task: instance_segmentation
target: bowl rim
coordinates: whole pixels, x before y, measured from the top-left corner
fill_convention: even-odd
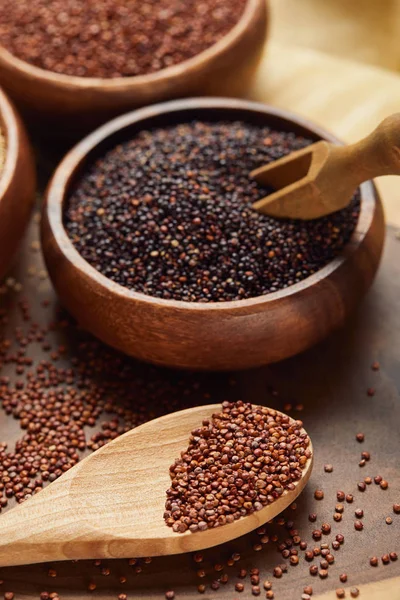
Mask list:
[[[13,179],[18,160],[19,146],[19,130],[13,106],[0,86],[0,124],[1,132],[5,140],[5,160],[3,166],[0,171],[0,202],[5,195]]]
[[[181,77],[185,72],[194,70],[203,63],[213,59],[235,44],[245,32],[249,26],[255,19],[260,8],[265,4],[265,11],[268,8],[264,0],[247,0],[243,13],[235,25],[219,40],[201,52],[186,60],[153,73],[133,76],[110,78],[86,77],[61,74],[35,66],[17,57],[0,44],[0,62],[13,68],[30,78],[39,79],[47,83],[76,88],[82,90],[99,90],[108,91],[123,90],[127,88],[143,86],[166,82],[171,79]]]
[[[266,117],[271,116],[310,130],[315,135],[336,144],[343,144],[340,140],[322,128],[303,118],[288,111],[257,102],[227,98],[202,97],[165,102],[129,112],[110,121],[97,129],[87,136],[68,152],[56,169],[48,186],[42,214],[46,214],[48,225],[56,245],[64,257],[82,277],[91,280],[106,293],[126,300],[167,309],[175,309],[198,312],[215,311],[228,314],[233,311],[263,308],[273,303],[311,289],[339,269],[359,247],[368,232],[373,220],[377,202],[376,190],[371,180],[360,185],[361,197],[361,207],[358,221],[351,237],[340,254],[321,269],[305,279],[282,290],[247,299],[204,303],[159,298],[131,290],[113,281],[98,271],[85,260],[74,246],[65,229],[63,221],[63,206],[74,174],[89,153],[110,136],[134,124],[161,115],[196,109],[224,109],[264,113]]]

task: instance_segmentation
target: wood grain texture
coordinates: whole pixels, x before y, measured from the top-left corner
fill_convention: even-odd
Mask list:
[[[239,398],[283,410],[285,403],[302,403],[305,409],[289,413],[302,419],[314,445],[315,463],[309,484],[297,500],[297,509],[285,511],[286,518],[293,520],[302,537],[314,548],[311,531],[323,521],[332,523],[332,534],[321,540],[330,543],[338,532],[345,534],[345,542],[335,557],[327,579],[311,578],[308,573],[309,565],[302,556],[298,567],[288,567],[288,573],[278,580],[272,576],[272,568],[284,562],[271,541],[257,553],[252,548],[261,538],[254,532],[204,552],[204,562],[200,566],[194,562],[191,554],[155,558],[150,566],[140,559],[134,567],[125,560],[104,560],[101,565],[110,569],[110,576],[104,576],[92,561],[64,562],[1,569],[2,591],[15,591],[16,599],[37,600],[41,591],[57,591],[63,600],[115,600],[121,592],[133,599],[163,600],[165,591],[173,589],[180,600],[199,600],[198,582],[206,584],[205,600],[231,600],[239,597],[234,588],[239,569],[259,567],[261,580],[270,579],[278,600],[293,600],[300,598],[304,585],[313,585],[314,597],[339,587],[339,573],[348,572],[348,586],[357,585],[367,600],[393,600],[391,595],[368,596],[370,589],[393,590],[380,581],[394,577],[393,588],[400,580],[400,561],[374,569],[369,566],[369,555],[400,550],[400,517],[392,514],[392,504],[400,499],[400,482],[398,466],[400,443],[398,424],[400,420],[400,315],[397,309],[400,283],[399,243],[393,230],[389,230],[384,258],[375,284],[347,326],[314,349],[282,363],[258,370],[226,374],[206,374],[182,373],[150,367],[132,360],[139,377],[151,387],[158,381],[174,382],[157,401],[162,405],[166,398],[174,398],[182,407]],[[45,325],[55,320],[58,306],[50,283],[40,276],[43,266],[40,254],[31,250],[31,242],[37,240],[36,218],[32,223],[18,266],[11,274],[23,284],[23,296],[30,298],[33,319]],[[68,350],[57,363],[59,367],[69,368],[81,336],[73,327],[49,332],[52,349],[64,344]],[[14,326],[25,327],[18,306],[21,295],[11,293],[0,298],[0,306],[8,309],[9,321],[1,334],[12,339]],[[24,434],[18,421],[0,411],[0,440],[8,442],[10,450]],[[233,552],[240,552],[241,560],[232,567],[224,567],[230,581],[215,592],[209,585],[221,575],[214,570],[214,563],[225,563]],[[346,505],[342,523],[333,523],[332,516],[338,488],[355,495],[354,505]],[[372,484],[363,494],[357,490],[357,481],[378,473],[388,480],[389,488],[385,492]],[[364,508],[364,531],[354,531],[354,508]],[[266,526],[267,535],[277,534],[281,542],[288,537],[286,529],[276,524]],[[49,356],[39,345],[29,351],[36,364]],[[25,376],[16,376],[14,364],[3,365],[0,375],[25,380]],[[363,449],[371,451],[371,461],[362,469],[357,465]],[[244,581],[243,600],[253,598],[248,576]],[[313,491],[321,487],[325,493],[324,501],[314,500]],[[366,437],[364,445],[356,443],[355,434],[362,430]],[[373,372],[370,367],[374,359],[381,363],[381,371]],[[310,511],[318,514],[316,525],[308,521]],[[333,463],[333,473],[324,473],[325,463]],[[383,521],[387,515],[393,515],[393,525],[387,526]],[[374,397],[367,396],[366,391],[371,385],[377,390]],[[203,567],[207,576],[200,581],[196,574]],[[57,577],[48,577],[48,568],[56,569]],[[88,591],[90,581],[98,587],[94,593]],[[30,275],[32,265],[37,269],[37,276]],[[91,360],[82,352],[79,361]],[[51,301],[48,308],[42,306],[43,300]],[[126,576],[126,584],[119,581],[121,576]],[[379,581],[371,587],[363,585]]]
[[[169,468],[187,447],[190,433],[214,413],[222,410],[221,404],[192,408],[163,416],[138,427],[113,441],[85,459],[38,495],[1,517],[0,567],[71,559],[128,558],[134,556],[160,556],[202,550],[239,537],[265,524],[291,504],[303,490],[311,474],[313,457],[308,460],[294,490],[287,490],[272,504],[231,524],[202,532],[178,534],[165,524],[163,517],[166,499],[166,491],[170,486]]]
[[[74,77],[58,74],[35,67],[19,59],[0,47],[0,81],[27,115],[47,122],[47,133],[51,134],[50,123],[57,125],[57,135],[64,134],[69,136],[81,130],[87,131],[112,117],[128,110],[160,101],[184,96],[218,94],[241,95],[253,76],[262,52],[268,29],[267,6],[265,0],[249,0],[242,17],[233,29],[223,38],[211,47],[193,58],[153,74],[122,78],[108,79]]]
[[[399,577],[389,579],[389,580],[358,586],[360,593],[360,598],[368,600],[400,600],[400,577]],[[336,592],[332,590],[332,591],[319,595],[315,600],[337,600]],[[345,588],[347,597],[351,598],[350,592],[351,587],[346,586]]]
[[[36,185],[36,177],[32,152],[22,123],[10,101],[0,87],[0,130],[5,138],[6,148],[6,157],[5,162],[0,172],[0,279],[4,276],[13,260],[29,220],[35,197]]]
[[[311,277],[285,290],[243,301],[204,304],[161,300],[128,290],[106,278],[81,258],[69,239],[62,223],[63,205],[77,174],[100,145],[115,143],[116,136],[126,136],[143,127],[171,123],[192,118],[219,119],[240,119],[290,130],[318,139],[323,138],[333,142],[338,140],[299,118],[266,106],[225,99],[196,99],[158,105],[123,116],[97,130],[72,150],[58,168],[49,187],[43,211],[42,237],[44,254],[51,277],[64,305],[86,328],[108,344],[145,361],[176,367],[213,370],[247,368],[277,361],[302,351],[319,341],[343,323],[371,284],[379,262],[383,241],[383,218],[380,202],[371,183],[361,186],[362,207],[358,225],[349,243],[341,255]]]
[[[328,215],[344,208],[348,205],[360,184],[376,177],[387,175],[400,175],[400,112],[386,118],[370,135],[356,143],[346,146],[337,146],[325,141],[318,142],[253,171],[251,175],[261,185],[271,187],[278,191],[257,201],[253,206],[258,211],[278,218],[315,219]]]
[[[284,110],[293,111],[327,129],[345,141],[352,143],[365,136],[387,116],[398,111],[400,104],[400,78],[398,74],[354,61],[336,57],[312,49],[294,45],[295,32],[284,44],[271,41],[265,49],[261,62],[246,94],[249,99],[268,103]],[[386,217],[389,222],[400,226],[400,180],[393,176],[387,176],[377,181],[377,187],[383,199]],[[333,7],[334,1],[319,3],[320,10],[317,14],[321,14],[327,6]],[[355,17],[358,23],[365,13],[355,10]],[[377,23],[374,19],[366,32],[370,39],[370,31]],[[297,3],[297,11],[303,10],[304,2]],[[346,7],[358,6],[359,2],[346,3]],[[296,32],[303,31],[296,19]],[[279,10],[279,1],[273,4],[273,10]],[[385,11],[376,5],[376,10],[384,15]],[[398,34],[392,40],[398,46]],[[334,25],[333,21],[326,23],[326,27]],[[373,53],[373,46],[367,46]],[[335,38],[336,47],[340,46]],[[309,0],[309,5],[316,0]]]
[[[370,65],[400,71],[400,46],[398,42],[400,34],[400,0],[351,0],[326,0],[322,2],[318,0],[280,0],[272,4],[272,15],[273,19],[272,38],[284,46],[288,44],[295,44],[302,48],[309,48],[353,61],[361,61]]]

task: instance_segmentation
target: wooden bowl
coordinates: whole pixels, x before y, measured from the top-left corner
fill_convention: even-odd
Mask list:
[[[137,358],[157,364],[183,368],[218,370],[249,368],[281,360],[304,350],[316,343],[342,324],[370,286],[379,264],[384,236],[384,220],[381,204],[373,183],[367,182],[361,186],[361,209],[358,223],[350,241],[339,256],[318,272],[301,282],[281,291],[250,299],[218,303],[193,303],[158,299],[128,290],[105,277],[87,263],[73,246],[63,226],[63,204],[82,168],[98,154],[142,129],[187,121],[194,118],[210,120],[231,120],[238,119],[291,131],[317,140],[321,138],[338,143],[335,137],[298,117],[268,106],[239,100],[210,98],[176,101],[142,109],[115,119],[88,136],[69,153],[57,169],[49,186],[42,221],[42,237],[43,251],[50,275],[62,302],[83,326],[105,342]]]
[[[4,276],[11,263],[29,220],[35,197],[36,179],[33,156],[23,125],[14,108],[4,92],[0,89],[0,130],[5,140],[6,151],[4,164],[0,171],[0,279]]]
[[[42,117],[48,122],[54,122],[58,134],[63,131],[70,135],[75,131],[89,130],[114,116],[135,108],[174,98],[196,95],[242,95],[258,64],[267,34],[268,18],[266,0],[248,0],[247,6],[241,18],[229,33],[208,49],[188,60],[155,73],[141,76],[110,79],[75,77],[59,74],[39,68],[17,58],[0,45],[0,81],[27,116]]]

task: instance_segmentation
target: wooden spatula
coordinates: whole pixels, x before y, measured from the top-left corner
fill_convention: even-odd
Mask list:
[[[254,208],[260,212],[275,217],[290,218],[307,220],[314,219],[333,213],[347,206],[358,186],[363,182],[381,175],[400,175],[400,112],[385,119],[369,136],[355,144],[347,146],[339,146],[323,141],[318,142],[263,167],[254,170],[250,175],[261,185],[271,187],[277,191],[253,204]]]
[[[313,463],[313,455],[307,460],[300,479],[292,490],[287,490],[271,504],[230,524],[200,532],[178,534],[166,525],[163,517],[167,490],[171,486],[169,467],[187,446],[191,432],[214,413],[221,411],[221,404],[197,407],[170,414],[149,422],[119,437],[88,457],[38,494],[0,517],[0,566],[6,566],[72,559],[115,558],[168,555],[204,549],[238,537],[262,525],[289,506],[302,491],[310,476]]]

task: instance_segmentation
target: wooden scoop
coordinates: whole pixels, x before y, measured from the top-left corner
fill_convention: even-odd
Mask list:
[[[149,422],[116,439],[88,457],[38,494],[0,517],[0,567],[70,559],[119,558],[165,555],[194,551],[214,546],[240,536],[264,524],[291,504],[304,488],[311,474],[313,458],[309,459],[294,490],[285,492],[272,504],[231,524],[202,532],[178,534],[165,524],[163,514],[165,509],[166,491],[170,486],[169,468],[187,447],[191,431],[200,425],[203,419],[208,418],[215,412],[220,412],[222,408],[220,404],[198,407],[167,415]]]
[[[342,209],[348,205],[357,187],[363,182],[381,175],[400,175],[400,112],[385,119],[369,136],[355,144],[347,146],[339,146],[323,141],[318,142],[253,171],[251,175],[260,185],[273,187],[277,191],[253,204],[254,208],[260,212],[275,217],[290,218],[307,220],[319,218]]]

